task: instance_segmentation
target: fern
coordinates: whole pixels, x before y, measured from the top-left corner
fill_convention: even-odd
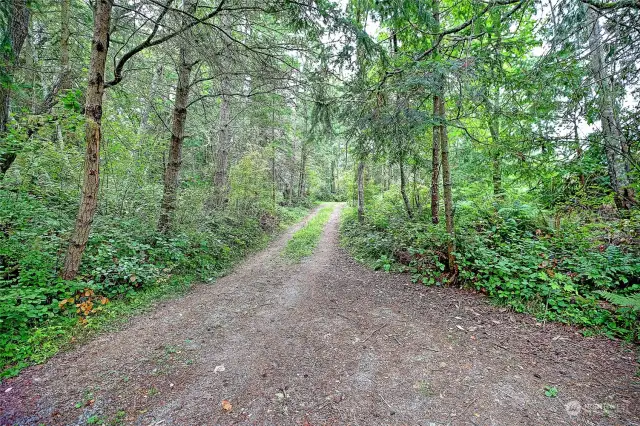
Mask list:
[[[597,291],[604,299],[611,303],[615,305],[629,307],[634,311],[640,311],[640,293],[636,293],[629,296],[623,296],[618,294],[605,291]]]

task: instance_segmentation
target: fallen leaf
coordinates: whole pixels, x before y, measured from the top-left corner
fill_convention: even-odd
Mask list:
[[[233,407],[231,403],[227,400],[223,400],[222,403],[222,408],[223,410],[228,412],[232,410]]]

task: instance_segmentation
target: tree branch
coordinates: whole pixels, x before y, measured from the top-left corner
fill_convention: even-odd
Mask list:
[[[625,8],[629,8],[636,9],[640,10],[640,0],[621,0],[613,2],[608,2],[593,0],[581,0],[582,2],[595,8],[599,10],[616,10]]]
[[[164,16],[168,11],[173,0],[167,0],[167,1],[149,36],[141,43],[122,56],[118,62],[114,70],[114,78],[110,81],[106,83],[104,87],[107,88],[114,86],[121,82],[123,76],[122,72],[124,67],[128,60],[145,49],[161,44],[181,34],[194,26],[206,21],[217,15],[221,11],[226,0],[221,0],[216,8],[201,19],[197,19],[174,32],[166,35],[155,40],[153,40],[160,26],[162,20]]]

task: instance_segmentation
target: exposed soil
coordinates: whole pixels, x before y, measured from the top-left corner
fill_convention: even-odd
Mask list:
[[[410,277],[371,271],[353,261],[338,245],[339,207],[333,213],[314,255],[299,264],[289,264],[280,254],[293,230],[213,284],[197,286],[187,295],[132,320],[127,326],[30,369],[0,385],[0,425],[72,425],[104,420],[109,424],[163,425],[220,425],[243,424],[308,425],[441,425],[640,425],[640,394],[635,349],[602,337],[584,338],[573,328],[553,324],[539,325],[533,318],[493,307],[482,296],[451,288],[428,288],[410,283]],[[545,385],[557,388],[557,397],[544,396]],[[230,411],[222,409],[223,399],[233,405]]]

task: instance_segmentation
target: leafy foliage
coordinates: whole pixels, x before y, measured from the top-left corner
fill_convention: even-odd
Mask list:
[[[606,243],[614,235],[625,233],[624,222],[618,230],[611,229],[611,222],[586,224],[565,222],[559,231],[548,227],[547,213],[530,204],[514,203],[495,210],[460,212],[457,247],[458,272],[446,271],[446,236],[440,226],[433,225],[423,220],[408,220],[389,195],[383,194],[372,204],[364,224],[359,225],[352,210],[346,213],[341,228],[344,241],[356,257],[376,267],[411,272],[414,281],[429,285],[457,284],[486,294],[499,304],[508,306],[516,311],[533,313],[541,320],[554,320],[587,327],[627,339],[636,339],[640,330],[638,321],[637,292],[640,287],[640,265],[637,248]],[[614,305],[609,305],[601,299],[607,300]]]
[[[219,213],[202,222],[198,230],[180,233],[167,237],[156,232],[155,227],[138,218],[123,220],[113,217],[99,216],[88,245],[86,259],[79,278],[73,281],[62,280],[58,276],[61,252],[72,224],[64,209],[56,209],[39,198],[28,194],[0,191],[0,323],[0,366],[6,375],[14,374],[22,367],[30,362],[40,362],[52,355],[66,342],[76,323],[89,324],[112,308],[112,303],[129,303],[133,299],[141,299],[141,294],[167,284],[184,286],[186,282],[213,279],[249,251],[261,246],[270,235],[261,227],[260,217]],[[297,221],[308,211],[304,208],[278,207],[276,213],[284,225]]]

